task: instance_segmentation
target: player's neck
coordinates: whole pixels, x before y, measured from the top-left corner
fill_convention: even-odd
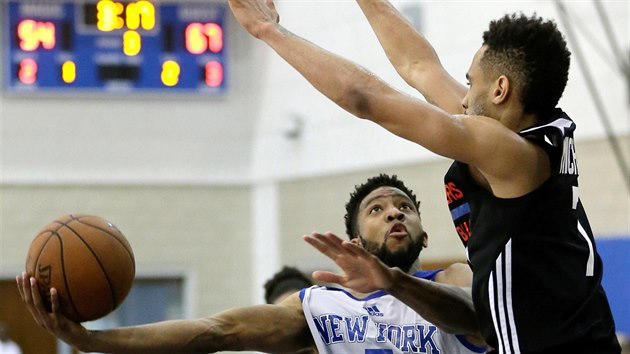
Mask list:
[[[413,274],[422,270],[422,268],[418,259],[417,258],[411,266],[407,273],[409,274]]]

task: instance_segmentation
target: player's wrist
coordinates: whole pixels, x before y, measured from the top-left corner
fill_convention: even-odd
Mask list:
[[[90,352],[94,351],[95,347],[94,343],[97,336],[97,331],[87,329],[79,325],[80,329],[76,330],[71,342],[68,343],[73,346],[77,349],[82,352]]]
[[[398,285],[400,277],[404,274],[401,269],[396,267],[392,268],[388,267],[385,273],[385,279],[383,285],[383,290],[389,293],[396,290],[396,286]]]

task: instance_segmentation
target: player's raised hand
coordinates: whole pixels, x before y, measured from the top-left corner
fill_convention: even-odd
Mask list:
[[[261,33],[267,26],[277,24],[279,20],[279,16],[272,0],[229,0],[229,5],[237,21],[252,35],[257,38],[260,38]]]
[[[304,240],[332,260],[343,270],[344,274],[339,275],[331,272],[323,271],[317,271],[313,273],[313,278],[318,281],[336,283],[353,290],[364,293],[368,293],[378,290],[387,289],[391,286],[393,279],[392,268],[388,267],[375,256],[369,253],[361,246],[348,241],[344,241],[337,236],[329,232],[322,234],[314,232],[310,235],[304,235]]]

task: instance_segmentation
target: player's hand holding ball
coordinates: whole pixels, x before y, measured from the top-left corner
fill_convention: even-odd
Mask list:
[[[42,307],[49,312],[57,309],[67,318],[76,322],[95,320],[109,314],[121,304],[130,291],[135,274],[135,260],[130,244],[122,233],[111,223],[97,216],[74,214],[57,218],[42,229],[35,237],[28,251],[26,263],[26,273],[17,279],[21,295],[31,312],[40,312]],[[28,277],[33,277],[37,280],[33,282]],[[38,287],[31,290],[31,285]],[[47,328],[43,322],[39,324]]]

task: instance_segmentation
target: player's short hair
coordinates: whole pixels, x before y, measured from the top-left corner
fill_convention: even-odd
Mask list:
[[[519,94],[525,113],[536,114],[539,119],[549,119],[553,111],[562,95],[567,83],[570,63],[570,53],[564,38],[553,21],[546,21],[534,14],[530,18],[521,13],[515,13],[490,22],[489,29],[483,33],[483,42],[487,49],[481,61],[482,68],[487,74],[506,75]]]
[[[382,187],[393,187],[399,189],[408,196],[415,206],[419,214],[420,203],[412,190],[405,186],[405,184],[394,175],[390,176],[386,174],[380,174],[380,175],[369,178],[366,182],[360,185],[356,185],[354,190],[350,195],[350,200],[345,204],[346,212],[344,216],[345,221],[346,233],[350,239],[357,237],[358,233],[358,227],[357,218],[361,201],[369,194],[376,189]]]
[[[266,303],[270,304],[275,302],[276,299],[281,295],[289,291],[297,291],[309,287],[313,285],[313,281],[297,268],[288,266],[284,266],[281,270],[276,273],[264,284],[265,294],[264,294]]]

